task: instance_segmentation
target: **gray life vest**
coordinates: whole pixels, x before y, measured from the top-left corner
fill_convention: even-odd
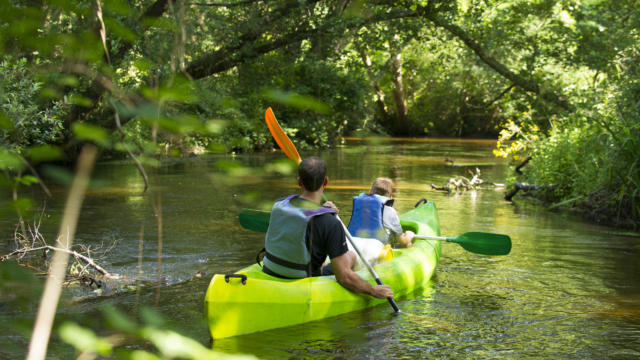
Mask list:
[[[265,247],[266,253],[263,259],[264,266],[271,271],[281,276],[289,278],[304,278],[310,276],[310,251],[307,247],[306,231],[309,221],[315,216],[327,213],[336,213],[333,209],[321,207],[305,208],[295,206],[291,204],[291,200],[299,195],[292,195],[275,203],[271,212],[269,225],[265,240]]]

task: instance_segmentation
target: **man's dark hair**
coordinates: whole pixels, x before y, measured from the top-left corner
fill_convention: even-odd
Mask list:
[[[310,157],[303,160],[300,164],[298,170],[298,175],[301,180],[304,187],[307,191],[314,191],[318,190],[323,183],[324,179],[326,175],[326,165],[324,161],[318,157]]]

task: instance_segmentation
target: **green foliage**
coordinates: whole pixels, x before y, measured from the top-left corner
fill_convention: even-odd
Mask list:
[[[559,184],[550,200],[573,204],[588,210],[591,216],[599,220],[626,226],[640,226],[640,146],[639,142],[640,136],[640,68],[637,64],[640,59],[640,48],[636,45],[625,50],[617,61],[626,66],[621,66],[620,80],[615,82],[606,82],[609,86],[598,101],[593,101],[590,108],[583,108],[573,114],[558,118],[549,134],[518,128],[520,139],[511,145],[511,150],[527,150],[534,157],[525,172],[525,179],[530,182],[541,184]]]
[[[157,312],[145,307],[142,312],[143,325],[137,324],[114,307],[105,307],[102,312],[112,332],[119,336],[99,336],[92,330],[70,322],[63,323],[58,330],[61,338],[81,353],[80,357],[97,356],[95,355],[111,356],[115,355],[122,359],[193,359],[248,360],[257,358],[247,355],[230,355],[208,349],[195,340],[184,336],[174,331],[166,329],[166,321]],[[122,338],[130,340],[135,339],[150,343],[156,349],[152,350],[131,349],[122,342]]]
[[[324,115],[319,112],[304,110],[305,104],[299,101],[297,107],[274,107],[277,116],[284,128],[289,128],[296,132],[296,140],[305,142],[297,144],[303,149],[309,147],[315,148],[335,145],[339,138],[352,131],[361,127],[366,117],[367,111],[364,106],[367,89],[366,84],[362,76],[355,72],[351,72],[339,65],[325,61],[317,61],[312,58],[301,62],[291,69],[294,73],[287,77],[290,81],[282,86],[292,92],[304,95],[309,98],[322,99],[325,105],[331,112]]]
[[[37,80],[37,76],[28,69],[27,59],[23,58],[13,62],[10,58],[6,58],[0,62],[0,109],[5,119],[11,121],[0,129],[0,141],[12,149],[19,152],[30,146],[39,145],[58,144],[63,137],[64,119],[68,112],[68,106],[63,99],[49,101],[41,97],[41,91],[43,87],[43,83]]]

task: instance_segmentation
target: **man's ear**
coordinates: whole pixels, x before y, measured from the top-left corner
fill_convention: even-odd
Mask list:
[[[328,183],[328,179],[329,180],[327,176],[326,175],[323,181],[323,187],[326,187]]]
[[[297,179],[298,186],[302,188],[303,188],[303,184],[301,179],[299,176]]]

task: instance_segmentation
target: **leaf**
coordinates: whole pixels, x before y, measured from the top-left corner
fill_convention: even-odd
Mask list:
[[[74,134],[78,139],[82,140],[91,141],[99,145],[106,147],[109,145],[108,132],[104,129],[100,127],[93,125],[82,123],[77,122],[72,124],[72,130]]]
[[[126,40],[130,42],[134,42],[138,40],[138,37],[136,33],[127,27],[121,24],[118,20],[111,18],[105,18],[104,20],[107,33],[111,32],[118,37],[122,39]]]
[[[40,146],[35,146],[27,149],[27,153],[31,160],[31,161],[35,163],[51,161],[61,159],[63,154],[62,150],[60,147],[49,145],[42,145]]]
[[[265,167],[265,171],[278,173],[284,175],[290,175],[294,173],[297,169],[297,164],[292,160],[288,158],[282,158],[284,159],[277,160],[267,164]]]
[[[129,359],[132,360],[160,360],[162,359],[154,354],[150,353],[140,350],[135,350],[129,355]]]
[[[163,358],[172,359],[176,358],[185,359],[216,359],[239,360],[244,360],[257,359],[254,355],[230,354],[225,354],[207,348],[197,341],[169,330],[163,330],[150,327],[146,327],[141,333],[143,337],[152,343],[157,347]]]
[[[77,78],[73,76],[67,75],[66,76],[62,76],[55,80],[60,85],[74,87],[78,86],[79,82]]]
[[[141,316],[143,320],[146,324],[151,326],[160,327],[164,326],[166,321],[161,315],[161,314],[151,308],[147,307],[143,307],[141,310]]]
[[[23,162],[19,156],[5,149],[0,149],[0,170],[10,170],[19,171],[24,170],[25,166]]]
[[[26,176],[18,177],[13,178],[18,182],[26,186],[30,186],[30,185],[39,183],[39,181],[36,177],[29,175],[24,175]]]
[[[9,118],[7,117],[2,113],[0,113],[0,129],[11,129],[13,128],[13,124]]]
[[[21,214],[25,214],[29,212],[33,207],[33,201],[29,198],[22,197],[17,199],[10,202],[9,205],[10,208],[14,209]]]
[[[52,179],[58,183],[64,185],[70,185],[73,179],[73,174],[68,170],[64,168],[57,166],[50,165],[46,165],[42,167],[42,173],[48,178]]]
[[[88,98],[84,96],[76,94],[69,96],[68,99],[69,103],[85,107],[87,107],[87,108],[92,106],[92,101]]]
[[[267,89],[263,91],[264,97],[268,100],[290,106],[305,110],[311,110],[323,114],[328,114],[330,111],[330,107],[325,103],[313,97],[295,93],[285,92],[275,89]]]
[[[215,166],[219,169],[227,174],[231,176],[243,176],[248,175],[252,172],[247,168],[237,161],[223,159],[223,160],[216,161]]]
[[[135,334],[138,330],[138,326],[125,315],[117,309],[112,305],[106,305],[101,309],[105,317],[108,324],[113,328],[119,331],[122,331],[129,334]]]
[[[112,345],[106,339],[96,336],[94,332],[88,329],[82,327],[74,323],[66,322],[60,326],[59,331],[60,337],[66,342],[72,345],[77,349],[83,352],[96,353],[103,355],[110,355],[113,350]]]
[[[104,8],[119,15],[124,16],[128,16],[134,14],[134,11],[125,0],[110,0],[104,2]]]
[[[142,89],[142,93],[148,98],[160,102],[173,101],[187,103],[195,103],[198,99],[192,86],[192,82],[188,79],[182,76],[176,76],[170,84],[163,84],[163,86],[156,88],[147,87]]]

